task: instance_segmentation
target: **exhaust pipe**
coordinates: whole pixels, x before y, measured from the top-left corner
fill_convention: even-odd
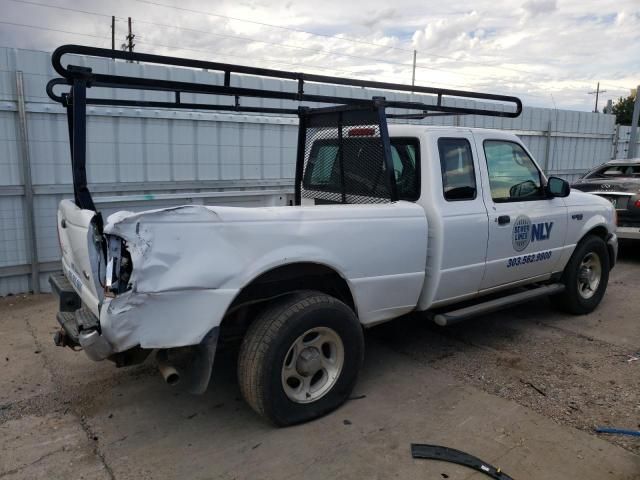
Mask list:
[[[167,358],[166,351],[161,351],[157,353],[156,358],[158,364],[158,368],[165,381],[169,385],[174,386],[178,384],[180,380],[180,375],[176,368],[169,364]]]

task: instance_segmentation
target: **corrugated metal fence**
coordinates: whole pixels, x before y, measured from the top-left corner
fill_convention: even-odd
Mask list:
[[[233,205],[285,205],[291,199],[294,172],[297,119],[273,116],[105,107],[89,107],[88,112],[88,177],[97,203],[106,214],[122,209],[135,210],[190,203]],[[46,291],[48,273],[59,268],[59,252],[56,228],[57,203],[72,193],[66,117],[63,108],[46,98],[45,83],[55,75],[47,52],[0,48],[0,295],[34,290],[30,275],[36,270],[40,289]],[[617,155],[614,143],[620,156],[621,129],[616,131],[614,116],[608,115],[526,107],[518,119],[465,116],[437,118],[410,123],[443,124],[512,130],[520,136],[546,171],[572,180],[582,172]],[[154,67],[100,59],[77,57],[74,62],[104,72],[140,75],[178,80],[221,83],[221,74],[214,72]],[[238,85],[249,87],[261,86],[295,91],[296,83],[248,77],[236,79]],[[357,88],[311,86],[308,90],[353,97],[367,97],[376,93]],[[118,98],[166,99],[167,94],[152,92],[143,93],[117,91]],[[397,93],[386,97],[391,99],[432,101],[418,95]],[[287,101],[255,99],[252,104],[288,107]],[[198,100],[184,95],[183,102]],[[230,101],[221,96],[220,103]]]
[[[620,159],[626,159],[629,148],[630,140],[631,126],[617,126],[614,135],[614,143],[615,149],[613,153],[613,158]],[[636,152],[636,156],[640,155],[640,136],[637,141]]]

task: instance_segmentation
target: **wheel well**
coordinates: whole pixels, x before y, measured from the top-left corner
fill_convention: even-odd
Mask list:
[[[597,226],[589,231],[585,236],[592,234],[597,236],[601,238],[606,241],[607,239],[608,234],[608,230],[603,226]]]
[[[305,262],[280,266],[266,272],[257,277],[244,287],[233,301],[221,323],[220,330],[220,338],[229,341],[241,338],[246,330],[253,320],[260,309],[264,308],[264,303],[272,299],[294,291],[305,290],[316,290],[335,297],[347,305],[357,314],[354,300],[346,280],[331,268],[321,264]]]
[[[609,261],[610,269],[612,269],[616,262],[616,254],[613,247],[607,242],[609,235],[608,230],[603,226],[597,226],[586,233],[583,239],[590,235],[595,235],[601,238],[606,244],[607,250],[609,257]]]

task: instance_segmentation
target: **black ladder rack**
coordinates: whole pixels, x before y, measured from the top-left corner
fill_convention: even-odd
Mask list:
[[[87,186],[86,169],[86,105],[93,105],[242,112],[286,115],[297,115],[306,122],[315,110],[322,116],[332,109],[339,111],[358,110],[375,111],[375,123],[381,128],[384,157],[389,155],[389,142],[386,127],[387,118],[419,119],[437,115],[478,115],[513,118],[519,116],[522,110],[522,103],[517,97],[483,93],[309,74],[134,52],[119,51],[78,45],[63,45],[55,50],[52,56],[53,67],[60,77],[49,81],[46,88],[49,97],[67,108],[75,200],[80,208],[96,210]],[[190,82],[98,73],[87,67],[72,65],[63,66],[62,59],[64,55],[80,55],[133,62],[222,72],[224,76],[221,84]],[[305,88],[311,84],[319,84],[376,89],[379,96],[383,92],[401,92],[433,95],[434,104],[417,101],[387,100],[380,96],[362,99],[331,95],[306,93]],[[169,92],[173,94],[173,101],[153,101],[87,97],[87,89],[100,88]],[[246,88],[232,85],[232,75],[246,75],[297,82],[295,91],[283,91],[264,88]],[[299,108],[254,107],[241,104],[243,98],[277,99],[298,102]],[[182,94],[216,95],[229,96],[234,99],[233,104],[182,102]],[[486,101],[496,109],[454,106],[452,100]],[[329,108],[309,109],[304,102],[327,104]],[[71,86],[68,91],[59,95],[53,90],[60,85]],[[304,152],[298,151],[298,170],[301,175]],[[414,113],[393,113],[394,109],[410,110]],[[390,191],[395,192],[395,182],[391,180]],[[297,189],[302,178],[297,175],[296,183]],[[344,115],[342,113],[338,116],[341,122]]]

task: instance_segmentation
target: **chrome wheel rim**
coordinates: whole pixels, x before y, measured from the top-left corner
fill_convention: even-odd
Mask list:
[[[590,252],[584,256],[580,264],[578,275],[578,292],[582,298],[589,299],[594,296],[600,284],[602,273],[602,267],[600,259],[598,255],[592,252]]]
[[[344,364],[344,347],[341,338],[333,329],[326,327],[316,327],[306,331],[293,342],[284,358],[281,373],[282,386],[288,398],[297,403],[310,403],[316,401],[328,393],[338,380]]]

